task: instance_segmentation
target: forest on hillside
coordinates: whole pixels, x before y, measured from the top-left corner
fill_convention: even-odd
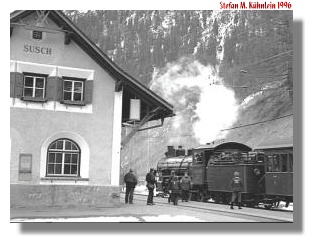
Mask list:
[[[122,166],[133,165],[142,175],[148,167],[153,166],[163,155],[167,145],[182,145],[188,149],[208,140],[211,141],[217,138],[220,129],[292,114],[293,79],[292,75],[293,55],[293,18],[292,11],[235,11],[189,10],[178,11],[172,10],[95,10],[83,12],[71,10],[64,12],[78,27],[118,65],[135,78],[174,105],[176,116],[167,121],[163,128],[139,133],[122,152]],[[249,132],[229,132],[228,135],[253,145],[264,138],[251,134],[253,127]],[[271,130],[276,129],[276,125],[263,127],[270,136]],[[208,123],[210,119],[206,116],[213,116],[213,123]],[[200,124],[207,119],[206,125]],[[284,123],[283,127],[291,127]],[[224,88],[216,87],[221,84]],[[148,155],[144,155],[146,150]]]

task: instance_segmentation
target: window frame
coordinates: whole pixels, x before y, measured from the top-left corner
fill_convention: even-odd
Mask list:
[[[84,100],[85,94],[85,85],[86,79],[81,78],[69,77],[62,77],[62,98],[61,103],[66,104],[73,105],[77,105],[81,106],[85,105],[85,98]],[[67,81],[72,83],[71,90],[72,91],[66,91],[65,88],[65,82]],[[81,83],[82,87],[81,88],[81,92],[76,92],[75,89],[75,83]],[[74,100],[74,94],[76,93],[80,93],[81,95],[81,100]],[[65,95],[64,97],[65,92],[70,92],[71,94],[71,99],[65,99]]]
[[[45,176],[49,178],[57,177],[62,178],[80,178],[81,172],[80,174],[81,162],[81,150],[79,145],[74,141],[70,139],[66,138],[60,138],[51,142],[47,149],[46,169],[46,173]],[[61,174],[49,173],[49,166],[50,162],[49,155],[52,154],[62,154],[61,169]],[[72,154],[70,155],[76,154],[77,156],[77,173],[75,174],[65,174],[65,155],[68,154]],[[66,141],[68,141],[72,143],[76,146],[77,150],[66,150],[65,147]],[[58,142],[59,141],[63,141],[63,145],[62,149],[52,149],[51,147],[53,144]],[[70,161],[70,170],[71,172],[71,168],[72,164]],[[56,166],[56,162],[55,161],[54,166]]]
[[[47,100],[46,98],[47,90],[47,85],[48,75],[44,74],[37,73],[23,72],[23,82],[22,95],[21,99],[25,101],[44,102],[48,101]],[[36,79],[43,79],[43,87],[37,87],[36,84]],[[26,78],[32,78],[32,87],[30,86],[26,86]],[[32,89],[32,96],[29,96],[25,94],[25,90],[27,89]],[[36,90],[43,90],[42,96],[36,96]]]
[[[266,154],[265,158],[265,162],[266,172],[275,173],[292,173],[293,171],[293,161],[291,161],[291,158],[292,154],[287,153],[275,152],[273,153]],[[276,168],[278,168],[278,170],[275,170],[275,156],[276,158]],[[285,160],[286,164],[284,165],[283,163],[284,161],[283,157],[285,156]]]

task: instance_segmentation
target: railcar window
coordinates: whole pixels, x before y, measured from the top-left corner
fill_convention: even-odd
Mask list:
[[[293,172],[293,154],[289,154],[289,164],[290,172]]]
[[[279,156],[278,154],[274,154],[273,157],[273,170],[274,172],[278,172],[280,171],[279,164]]]
[[[267,158],[268,163],[267,164],[267,170],[268,172],[272,172],[273,170],[273,155],[268,155]]]
[[[264,154],[260,153],[258,153],[257,156],[257,162],[264,162],[265,161],[264,156]]]
[[[287,154],[281,154],[281,160],[282,168],[282,172],[287,172],[288,169],[287,164],[288,166],[287,158]]]

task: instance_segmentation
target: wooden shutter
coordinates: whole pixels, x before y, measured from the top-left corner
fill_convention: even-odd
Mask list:
[[[85,89],[84,96],[84,100],[85,104],[90,104],[92,103],[93,93],[93,80],[89,80],[85,81],[84,91]]]
[[[59,101],[61,100],[62,88],[62,78],[55,76],[51,77],[48,77],[47,79],[46,96],[47,100],[50,101]]]
[[[19,98],[21,98],[23,95],[24,78],[24,75],[21,73],[15,72],[14,75],[15,73],[14,79],[15,77],[15,82],[14,95],[15,93],[14,97]]]
[[[55,100],[58,101],[62,101],[63,97],[63,79],[59,77],[56,77],[56,95]]]
[[[10,72],[10,98],[14,98],[14,94],[15,80],[15,74],[14,72]]]

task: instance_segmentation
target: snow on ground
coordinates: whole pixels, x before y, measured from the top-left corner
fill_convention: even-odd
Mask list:
[[[145,185],[144,184],[140,184],[138,185],[137,185],[134,192],[137,194],[144,195],[148,195],[148,191]],[[286,203],[287,202],[281,201],[277,209],[285,210],[289,211],[293,211],[293,203],[290,203],[288,207],[285,207]],[[154,191],[154,195],[156,196],[157,195],[156,188]],[[215,202],[211,199],[209,199],[208,202]],[[123,188],[122,192],[125,192],[125,188]]]
[[[22,218],[12,219],[11,222],[47,222],[45,223],[52,222],[117,222],[115,223],[124,222],[204,222],[204,221],[194,217],[183,215],[172,216],[168,215],[160,215],[158,216],[144,216],[132,217],[134,216],[126,217],[120,217],[122,216],[114,217],[92,217],[70,218],[36,218],[32,219]]]

